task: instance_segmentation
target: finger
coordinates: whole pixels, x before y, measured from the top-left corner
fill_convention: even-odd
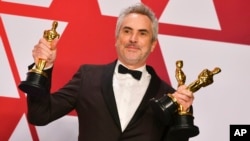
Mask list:
[[[181,104],[181,103],[186,102],[192,102],[194,99],[194,97],[190,97],[182,94],[177,94],[176,96],[177,102]]]
[[[33,53],[37,56],[42,56],[40,55],[45,56],[43,55],[48,56],[51,54],[51,50],[46,46],[43,44],[39,44],[35,46],[33,50]]]
[[[185,108],[183,109],[187,109],[190,108],[191,104],[192,106],[193,100],[194,99],[191,99],[187,101],[182,99],[178,99],[177,102]]]
[[[35,46],[32,52],[33,56],[35,59],[36,61],[37,59],[38,58],[47,60],[50,56],[51,56],[52,52],[47,46],[42,43],[39,43],[39,44]]]
[[[41,38],[39,41],[39,44],[42,44],[48,47],[49,48],[51,48],[51,43],[46,40],[45,38]]]
[[[56,48],[56,46],[59,40],[60,39],[56,38],[50,42],[48,42],[45,38],[41,38],[39,41],[39,44],[42,44],[46,46],[51,50],[55,50]]]
[[[185,101],[193,100],[194,98],[194,96],[192,92],[186,89],[178,89],[176,92],[176,98],[181,99]]]
[[[177,92],[183,95],[185,95],[191,98],[193,98],[194,97],[193,92],[192,92],[188,89],[186,85],[184,85],[180,86],[177,90]]]
[[[60,40],[58,38],[54,39],[51,43],[51,50],[55,50],[58,42]]]

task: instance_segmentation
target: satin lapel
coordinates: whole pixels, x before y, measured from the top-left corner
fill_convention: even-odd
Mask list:
[[[152,99],[157,93],[159,89],[161,81],[159,77],[156,74],[152,67],[147,66],[147,70],[151,75],[151,79],[147,90],[143,98],[141,103],[135,113],[128,126],[126,127],[128,128],[137,120],[140,118],[145,111],[146,109],[149,105],[150,99]]]
[[[112,83],[113,79],[113,75],[116,63],[116,61],[112,63],[107,65],[104,69],[104,71],[102,79],[102,93],[107,106],[115,122],[120,129],[121,129],[120,120],[119,122],[119,117],[116,105],[114,94]]]

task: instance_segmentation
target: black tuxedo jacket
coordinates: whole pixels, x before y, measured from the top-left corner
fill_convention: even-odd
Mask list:
[[[160,79],[151,66],[146,66],[147,70],[151,75],[151,80],[143,99],[131,120],[126,129],[122,133],[112,85],[112,82],[114,70],[116,63],[116,61],[106,65],[82,65],[70,81],[63,87],[56,92],[52,94],[49,93],[50,85],[50,80],[48,78],[47,92],[38,96],[34,96],[37,94],[28,94],[28,119],[30,123],[37,125],[45,125],[67,114],[74,109],[77,112],[79,121],[79,141],[162,141],[166,138],[167,132],[171,124],[167,125],[160,122],[155,114],[149,105],[150,99],[163,97],[162,96],[167,93],[173,93],[175,90]],[[51,79],[52,70],[46,70]]]

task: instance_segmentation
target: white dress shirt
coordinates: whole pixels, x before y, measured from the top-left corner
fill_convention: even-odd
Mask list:
[[[118,61],[115,68],[113,80],[113,86],[115,98],[118,110],[119,118],[120,118],[121,130],[124,131],[128,124],[129,123],[142,100],[147,89],[151,78],[151,75],[147,72],[146,67],[146,66],[141,67],[135,70],[138,70],[142,72],[141,80],[137,80],[132,77],[131,74],[124,74],[118,73],[118,68],[119,64],[121,64],[126,67],[127,66],[123,65],[120,61]]]

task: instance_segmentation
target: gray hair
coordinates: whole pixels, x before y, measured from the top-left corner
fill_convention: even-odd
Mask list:
[[[152,28],[153,34],[152,41],[157,40],[158,32],[158,21],[154,13],[150,8],[145,5],[141,3],[137,3],[139,4],[136,4],[125,9],[120,14],[117,20],[116,27],[115,36],[117,39],[120,31],[121,25],[123,21],[126,16],[132,13],[136,13],[140,14],[145,15],[151,20],[152,24]]]

